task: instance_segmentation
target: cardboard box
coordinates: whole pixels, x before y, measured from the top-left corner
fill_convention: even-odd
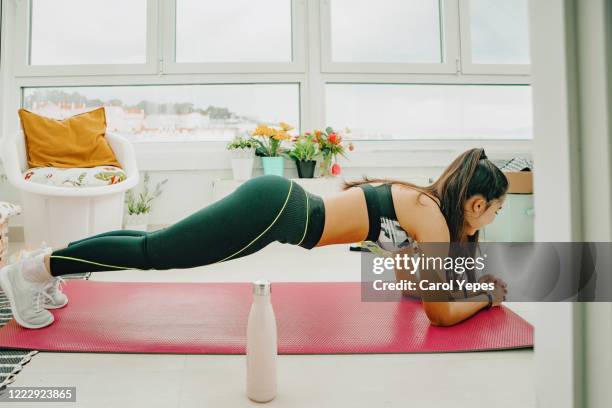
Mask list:
[[[504,172],[508,180],[509,184],[508,193],[513,194],[533,194],[533,171],[510,171],[508,172]]]

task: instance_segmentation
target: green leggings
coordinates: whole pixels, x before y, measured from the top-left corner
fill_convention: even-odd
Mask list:
[[[51,274],[55,276],[74,273],[128,269],[158,269],[189,268],[231,260],[257,252],[272,242],[288,243],[311,249],[318,243],[323,231],[325,215],[323,202],[319,196],[308,193],[296,183],[282,177],[268,175],[254,178],[242,184],[230,195],[196,212],[168,227],[152,232],[125,230],[111,231],[69,243],[67,247],[53,252],[50,257]]]

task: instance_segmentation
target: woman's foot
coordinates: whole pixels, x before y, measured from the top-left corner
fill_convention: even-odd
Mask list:
[[[30,258],[24,258],[15,263],[11,264],[0,269],[0,285],[9,300],[13,316],[19,325],[26,328],[36,329],[45,327],[53,323],[54,319],[53,315],[47,310],[44,307],[45,292],[47,281],[29,280],[24,276],[23,269],[25,263],[31,262]],[[44,263],[40,265],[44,268]]]
[[[61,289],[61,285],[66,282],[60,277],[54,277],[47,282],[44,291],[46,295],[44,297],[43,306],[47,309],[56,309],[64,307],[68,303],[68,299]],[[32,258],[40,254],[45,254],[45,264],[46,262],[46,255],[50,255],[52,251],[52,248],[48,246],[43,242],[40,248],[32,251],[23,250],[21,253],[21,259]]]
[[[60,277],[54,277],[46,283],[44,290],[45,296],[43,306],[47,309],[58,309],[64,307],[68,302],[68,298],[61,290],[61,285],[65,283],[64,279]]]

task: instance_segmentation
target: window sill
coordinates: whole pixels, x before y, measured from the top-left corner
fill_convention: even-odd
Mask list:
[[[343,167],[352,168],[403,168],[426,167],[446,167],[452,159],[465,150],[475,147],[483,147],[490,159],[507,159],[517,156],[532,158],[533,140],[406,140],[402,141],[354,141],[355,150],[347,153],[348,159],[340,158]],[[211,170],[231,170],[230,156],[225,148],[226,142],[212,141],[210,142],[138,142],[134,143],[139,169],[143,171]],[[261,160],[255,160],[255,168],[261,168]],[[290,167],[291,163],[287,159],[285,167]]]

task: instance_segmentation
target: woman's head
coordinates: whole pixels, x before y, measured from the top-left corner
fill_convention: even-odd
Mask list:
[[[508,182],[502,171],[487,158],[482,148],[475,148],[464,152],[460,155],[449,165],[438,179],[427,189],[440,200],[440,206],[448,225],[452,241],[459,241],[466,238],[471,241],[477,241],[479,230],[493,221],[497,212],[503,204],[508,186]]]

